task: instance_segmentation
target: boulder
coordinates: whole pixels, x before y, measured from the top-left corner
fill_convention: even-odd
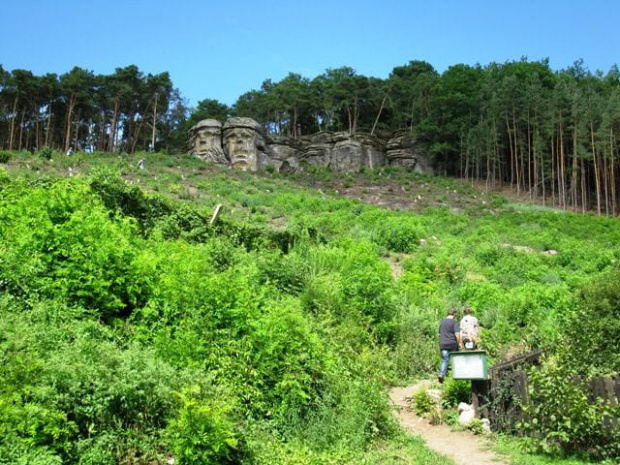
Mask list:
[[[459,415],[459,424],[466,427],[469,426],[474,419],[476,414],[474,407],[465,403],[460,403],[458,407]]]

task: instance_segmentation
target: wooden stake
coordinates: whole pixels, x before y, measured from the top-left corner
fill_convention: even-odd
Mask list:
[[[221,212],[222,208],[222,204],[218,204],[216,207],[209,224],[211,226],[215,224]]]

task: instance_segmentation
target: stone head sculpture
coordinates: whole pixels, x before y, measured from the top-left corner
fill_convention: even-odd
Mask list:
[[[211,161],[217,163],[228,163],[222,149],[222,125],[219,121],[212,119],[206,119],[200,121],[190,129],[191,142],[193,154],[204,160]]]
[[[230,161],[233,168],[252,171],[257,171],[259,167],[259,151],[264,145],[264,141],[261,135],[261,127],[256,121],[250,118],[240,117],[234,117],[227,120],[223,127],[223,143],[224,151]]]

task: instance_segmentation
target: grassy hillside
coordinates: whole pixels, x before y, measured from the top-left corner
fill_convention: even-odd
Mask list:
[[[173,455],[178,463],[311,464],[378,463],[438,463],[438,459],[416,442],[401,435],[389,413],[385,387],[419,377],[434,377],[438,363],[436,329],[447,308],[471,306],[484,326],[483,343],[492,362],[535,348],[545,348],[554,360],[585,374],[618,372],[618,260],[620,256],[620,231],[618,219],[586,216],[515,203],[461,182],[387,169],[343,176],[317,169],[285,178],[273,172],[255,175],[207,165],[196,158],[146,154],[132,156],[5,153],[0,153],[0,379],[0,463],[163,463]],[[588,343],[577,351],[566,342],[577,336]],[[217,223],[209,224],[217,204],[224,205]],[[585,319],[591,324],[585,332],[578,323]],[[146,169],[138,169],[138,159],[146,158]]]

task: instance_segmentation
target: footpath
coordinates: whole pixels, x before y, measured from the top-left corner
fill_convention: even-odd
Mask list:
[[[414,412],[409,410],[407,399],[411,397],[428,382],[423,381],[418,384],[401,388],[394,388],[390,390],[390,396],[393,406],[393,413],[400,423],[409,433],[421,437],[428,447],[439,453],[448,457],[457,465],[509,465],[505,461],[487,447],[483,436],[475,435],[469,431],[452,431],[450,427],[444,424],[438,425],[431,425],[428,420],[417,416]]]

